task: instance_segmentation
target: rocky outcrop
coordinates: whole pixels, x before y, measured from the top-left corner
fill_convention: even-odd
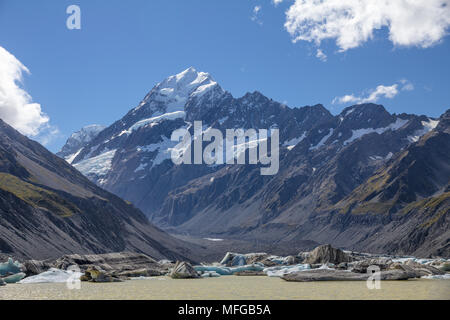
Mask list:
[[[199,278],[199,274],[195,270],[188,262],[177,262],[170,274],[170,277],[174,279],[182,279]]]
[[[310,252],[308,256],[303,263],[315,264],[322,263],[320,264],[327,263],[340,264],[340,263],[352,261],[352,258],[341,250],[334,248],[330,244],[326,245],[323,245],[316,248]]]

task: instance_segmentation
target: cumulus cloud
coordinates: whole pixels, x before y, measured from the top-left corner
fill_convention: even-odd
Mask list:
[[[282,0],[272,0],[272,3],[276,6],[284,1]]]
[[[49,117],[42,112],[40,104],[32,102],[31,96],[21,87],[23,78],[23,73],[29,73],[29,70],[14,56],[2,47],[0,47],[0,118],[15,128],[22,133],[29,136],[37,136],[42,133],[42,130],[49,128]]]
[[[258,5],[254,7],[253,12],[253,16],[252,14],[251,19],[254,23],[255,22],[260,25],[262,25],[263,24],[261,18],[260,19],[261,11],[262,7]]]
[[[398,95],[400,90],[404,90],[409,91],[414,89],[412,83],[405,79],[397,83],[390,86],[380,85],[373,89],[367,91],[366,95],[360,95],[348,94],[341,97],[335,97],[332,102],[334,104],[341,104],[354,103],[358,104],[362,103],[377,102],[380,98],[384,98],[391,99]],[[399,89],[400,84],[403,86]]]
[[[312,42],[319,46],[322,41],[328,39],[334,39],[341,52],[354,48],[373,38],[374,31],[386,27],[389,33],[389,40],[396,46],[416,46],[425,48],[440,42],[443,37],[447,35],[450,24],[450,0],[397,0],[393,1],[385,0],[295,0],[286,13],[285,27],[292,37],[294,42],[301,41]]]

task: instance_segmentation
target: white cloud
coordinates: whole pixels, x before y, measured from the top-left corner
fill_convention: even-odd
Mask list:
[[[272,3],[276,6],[284,1],[282,0],[272,0]]]
[[[414,90],[414,86],[409,80],[405,79],[402,79],[399,81],[402,86],[401,89],[403,91],[410,91]]]
[[[54,133],[57,129],[49,125],[49,117],[42,112],[40,104],[32,102],[31,96],[21,87],[22,81],[22,76],[24,72],[28,74],[29,70],[14,56],[2,47],[0,45],[0,118],[13,127],[22,133],[26,135],[35,137],[39,135],[47,137],[44,131],[46,130]]]
[[[258,5],[254,7],[253,12],[253,16],[252,14],[251,19],[254,23],[255,22],[260,25],[262,25],[263,24],[261,19],[260,16],[262,7]]]
[[[361,103],[376,102],[383,97],[389,99],[394,98],[399,92],[398,87],[398,83],[390,86],[379,85],[374,89],[368,91],[368,95],[364,96],[356,96],[352,94],[334,98],[332,102],[334,104],[357,103],[357,104]]]
[[[325,61],[323,62],[327,61],[327,55],[319,48],[318,50],[317,48],[316,57],[322,61]]]
[[[360,46],[365,42],[373,38],[373,31],[385,27],[389,30],[389,39],[396,46],[416,46],[424,48],[431,46],[441,41],[443,37],[447,35],[450,24],[450,0],[396,0],[392,1],[384,0],[295,0],[286,13],[285,29],[291,34],[294,42],[301,41],[313,42],[318,46],[324,39],[335,39],[337,46],[343,51]]]

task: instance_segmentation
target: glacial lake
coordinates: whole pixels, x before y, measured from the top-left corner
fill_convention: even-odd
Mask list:
[[[257,299],[299,299],[303,300],[316,299],[381,299],[385,300],[422,299],[437,299],[450,300],[450,280],[417,279],[404,281],[381,281],[381,289],[368,290],[365,281],[344,282],[340,281],[299,283],[295,282],[287,282],[279,278],[254,276],[224,276],[217,278],[174,280],[167,277],[158,277],[141,280],[131,280],[119,283],[92,283],[82,282],[80,289],[67,289],[66,283],[24,284],[10,284],[0,288],[0,299],[83,299],[117,299],[121,300],[128,299],[146,300],[157,299],[187,299],[191,300],[234,299],[250,300]]]

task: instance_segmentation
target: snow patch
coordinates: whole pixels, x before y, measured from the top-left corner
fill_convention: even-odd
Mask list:
[[[118,136],[120,136],[124,134],[131,134],[132,132],[137,130],[145,126],[149,126],[152,127],[159,124],[161,122],[165,120],[173,120],[181,118],[184,119],[186,115],[184,111],[177,111],[175,112],[167,113],[138,121],[128,129],[127,130],[123,130]]]
[[[324,145],[324,144],[328,139],[333,134],[334,130],[335,129],[331,128],[328,134],[322,138],[320,142],[316,145],[309,148],[311,150],[317,149]]]
[[[423,128],[416,131],[415,131],[413,135],[407,137],[408,141],[412,143],[416,142],[424,135],[436,128],[439,123],[439,120],[434,120],[429,118],[428,121],[421,121]]]
[[[292,139],[284,142],[283,145],[283,146],[287,146],[289,150],[290,150],[296,146],[299,143],[306,137],[306,133],[305,131],[302,135],[302,136],[295,138]]]
[[[79,153],[84,149],[82,148],[77,151],[77,152],[66,157],[65,158],[66,162],[69,162],[67,163],[72,164],[73,160],[79,155]]]
[[[348,140],[344,141],[343,145],[346,145],[360,138],[365,135],[372,133],[382,134],[387,131],[390,130],[397,130],[404,126],[404,125],[409,121],[404,119],[398,118],[395,122],[386,127],[382,128],[366,128],[354,130],[352,130],[352,135]]]

